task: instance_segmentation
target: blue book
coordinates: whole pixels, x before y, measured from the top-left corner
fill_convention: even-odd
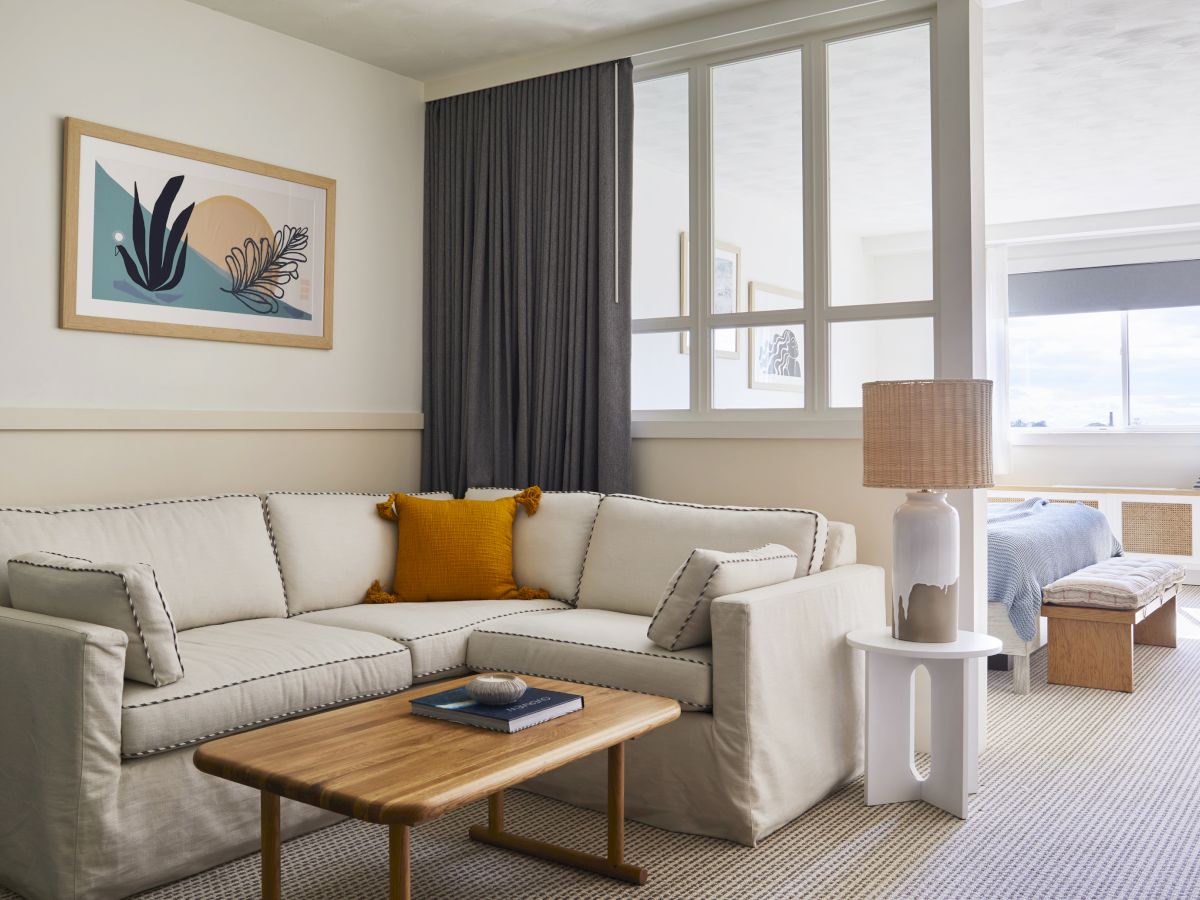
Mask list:
[[[414,714],[455,722],[507,733],[513,733],[584,708],[584,697],[578,695],[529,687],[519,701],[503,706],[494,706],[477,703],[460,687],[411,700],[411,707]]]

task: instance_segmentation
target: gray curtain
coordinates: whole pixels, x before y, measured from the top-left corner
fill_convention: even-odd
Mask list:
[[[630,253],[632,150],[632,65],[624,59],[428,103],[425,149],[424,348],[422,490],[462,490],[484,485],[612,492],[628,490],[630,465]]]

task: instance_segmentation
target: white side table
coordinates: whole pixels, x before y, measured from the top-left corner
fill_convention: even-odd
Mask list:
[[[921,643],[896,640],[887,628],[852,631],[846,642],[867,653],[866,749],[865,788],[867,806],[921,799],[965,820],[968,815],[968,796],[978,789],[978,730],[976,724],[978,701],[978,665],[973,661],[1001,651],[1001,640],[986,634],[962,631],[953,643]],[[914,768],[914,671],[923,665],[929,673],[931,685],[931,749],[930,775],[922,779]]]

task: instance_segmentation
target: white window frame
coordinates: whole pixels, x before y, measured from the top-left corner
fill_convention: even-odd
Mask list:
[[[689,97],[689,190],[688,315],[632,319],[633,335],[683,331],[690,334],[690,406],[683,410],[632,410],[634,437],[861,437],[861,409],[832,407],[829,403],[829,349],[831,325],[836,322],[922,318],[933,319],[935,349],[941,342],[941,318],[936,276],[933,299],[926,301],[834,306],[830,304],[827,70],[827,43],[923,25],[929,26],[930,89],[936,93],[935,49],[936,17],[933,8],[923,7],[906,12],[863,18],[850,24],[756,41],[724,42],[720,49],[683,58],[635,63],[634,80],[638,82],[687,73]],[[803,54],[804,309],[711,313],[714,184],[712,134],[712,70],[719,65],[797,50]],[[712,404],[712,329],[776,324],[804,324],[805,402],[804,408],[715,409]],[[931,96],[931,182],[936,186],[937,102]],[[931,197],[934,235],[939,232],[937,195]],[[935,378],[940,370],[940,354],[934,354]]]
[[[1004,252],[1005,279],[1009,274],[1127,263],[1147,263],[1194,259],[1194,240],[1200,236],[1200,206],[1145,213],[1116,213],[989,227],[988,247]],[[1200,447],[1200,427],[1165,429],[1160,426],[1138,426],[1131,424],[1128,312],[1122,314],[1121,340],[1123,420],[1110,427],[1078,428],[1014,428],[1004,422],[1009,445],[1015,446],[1126,447],[1133,449],[1151,447]],[[1012,376],[1006,338],[1001,364],[1006,391],[1011,390]],[[1025,251],[1017,262],[1011,262],[1015,248]],[[1007,333],[1007,313],[1001,325]]]

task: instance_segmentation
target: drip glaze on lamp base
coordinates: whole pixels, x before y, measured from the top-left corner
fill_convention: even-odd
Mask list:
[[[893,521],[893,574],[892,635],[899,640],[928,643],[949,643],[958,639],[959,530],[957,512],[947,501],[945,492],[920,491],[907,494],[907,501],[895,510]]]

